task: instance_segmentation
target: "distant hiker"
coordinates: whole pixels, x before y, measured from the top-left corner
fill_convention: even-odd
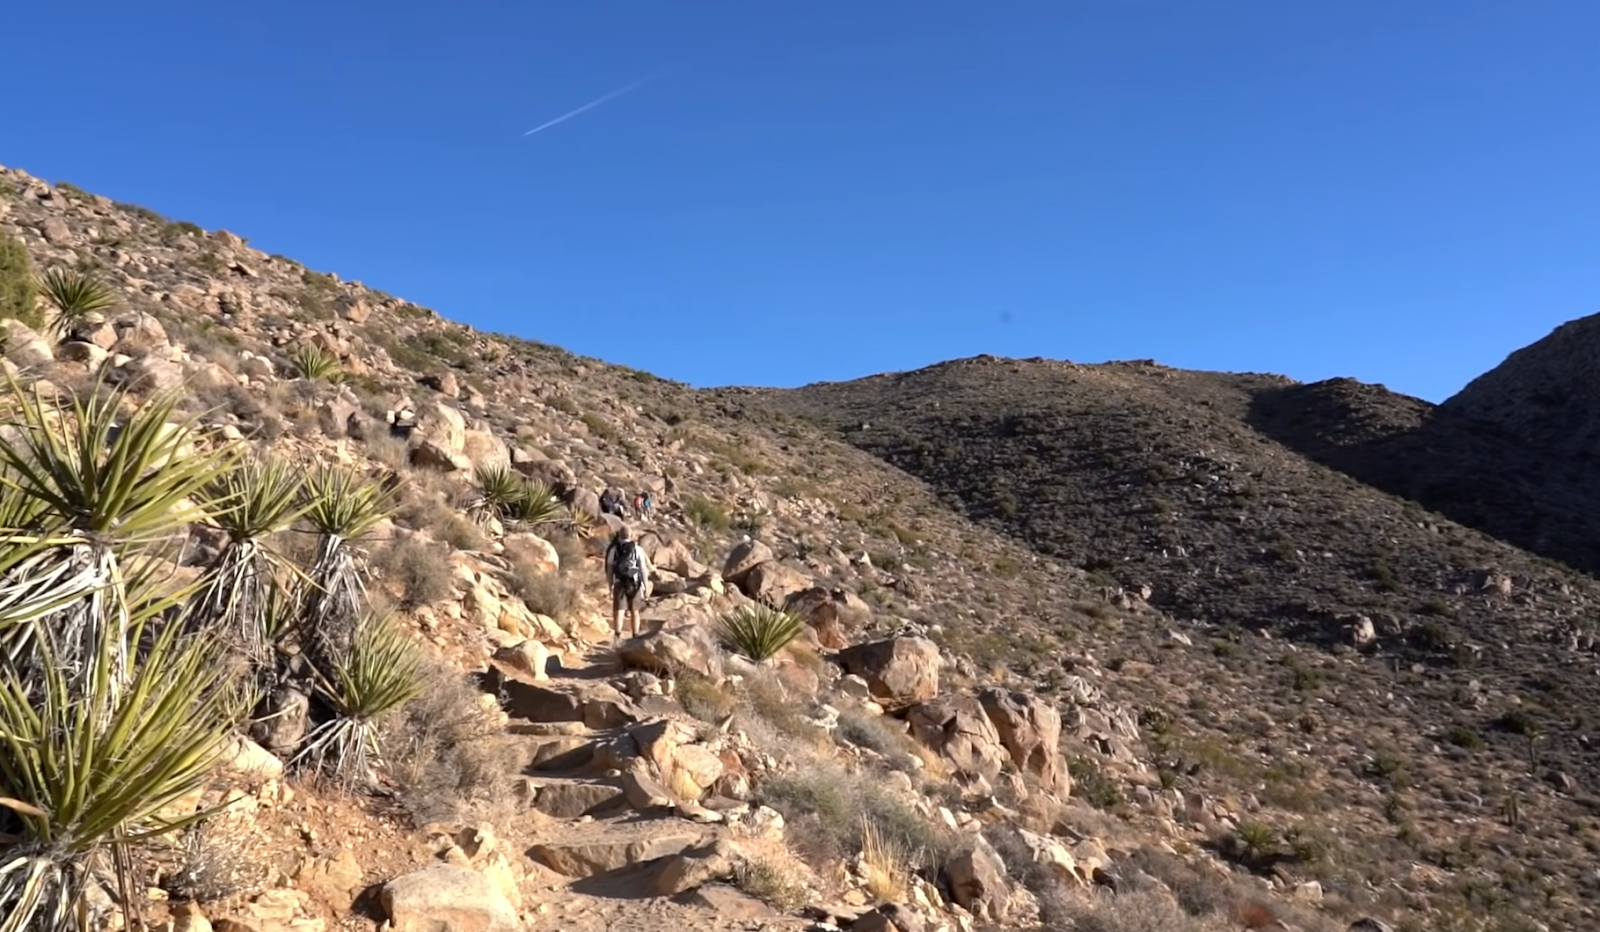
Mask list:
[[[633,499],[633,511],[636,517],[643,517],[644,512],[643,501],[643,493],[636,493]]]
[[[652,511],[653,505],[653,497],[651,492],[645,491],[642,497],[642,513],[645,517],[649,517]]]
[[[608,487],[601,495],[599,501],[600,510],[602,514],[612,514],[625,519],[622,495],[619,491]]]
[[[625,526],[614,535],[605,552],[605,567],[611,595],[612,632],[615,637],[621,635],[620,614],[625,606],[628,613],[631,636],[638,637],[640,606],[648,594],[648,578],[651,568],[648,557],[632,536],[631,531]]]

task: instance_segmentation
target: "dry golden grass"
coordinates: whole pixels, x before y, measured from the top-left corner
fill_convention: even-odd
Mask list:
[[[872,819],[863,817],[861,821],[861,866],[866,888],[871,895],[885,902],[900,902],[906,894],[910,872],[910,857],[901,840],[885,835]]]

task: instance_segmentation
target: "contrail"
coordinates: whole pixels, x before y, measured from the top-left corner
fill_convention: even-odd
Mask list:
[[[631,83],[615,90],[591,102],[524,133],[525,137],[546,129],[647,84],[661,77],[662,73],[657,73]]]

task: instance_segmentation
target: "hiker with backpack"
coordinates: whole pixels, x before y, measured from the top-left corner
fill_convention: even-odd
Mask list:
[[[628,613],[631,637],[637,637],[639,632],[639,610],[648,593],[648,580],[651,568],[648,556],[633,538],[629,529],[624,525],[613,537],[605,552],[605,567],[611,595],[613,637],[621,636],[620,615],[625,605]]]

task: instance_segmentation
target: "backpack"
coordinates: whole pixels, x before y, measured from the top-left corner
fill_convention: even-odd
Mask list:
[[[612,544],[616,549],[613,565],[613,575],[615,580],[624,584],[630,593],[638,590],[642,587],[644,580],[643,564],[637,541],[619,541]]]

